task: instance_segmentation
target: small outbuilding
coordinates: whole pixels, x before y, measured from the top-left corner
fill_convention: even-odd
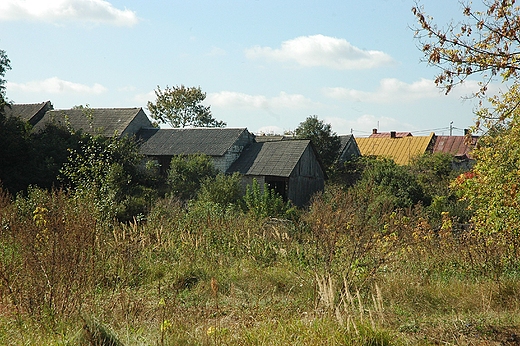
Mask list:
[[[339,136],[341,143],[341,145],[339,153],[338,162],[342,163],[353,159],[362,156],[353,134],[349,135],[343,135]]]
[[[256,142],[249,145],[227,171],[229,173],[239,172],[243,176],[242,180],[244,187],[252,183],[255,178],[261,186],[266,185],[280,194],[285,200],[289,200],[296,206],[304,206],[308,204],[315,193],[323,190],[326,173],[310,140],[289,140],[285,141],[276,141]]]

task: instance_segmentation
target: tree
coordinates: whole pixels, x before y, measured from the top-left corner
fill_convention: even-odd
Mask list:
[[[155,103],[149,101],[147,105],[152,117],[153,118],[163,123],[168,123],[175,128],[182,128],[190,126],[197,127],[225,127],[226,123],[214,119],[211,114],[210,107],[202,104],[206,97],[206,93],[202,92],[200,88],[190,87],[188,88],[183,85],[170,88],[168,85],[164,91],[158,86],[155,91],[156,99]]]
[[[151,199],[155,197],[153,190],[149,188],[145,173],[141,167],[143,157],[139,152],[136,142],[132,139],[127,137],[113,137],[93,136],[89,134],[78,134],[81,136],[76,149],[70,148],[67,160],[63,165],[60,171],[60,179],[76,196],[93,199],[98,209],[100,219],[111,221],[114,217],[122,221],[127,221],[146,212]]]
[[[397,165],[393,160],[381,158],[372,159],[368,157],[365,161],[366,165],[361,178],[356,184],[356,188],[377,191],[374,195],[374,203],[379,204],[385,204],[395,208],[408,208],[413,206],[420,202],[424,204],[428,204],[429,200],[418,180],[416,176],[410,172],[409,168],[405,166]]]
[[[303,139],[310,139],[315,147],[323,163],[327,169],[331,167],[338,157],[341,144],[340,138],[332,130],[330,124],[326,124],[315,115],[307,117],[305,121],[300,123],[298,127],[295,131],[296,138]]]
[[[464,20],[456,24],[452,22],[445,28],[440,29],[424,11],[423,7],[415,6],[413,11],[420,25],[416,33],[428,63],[439,68],[440,72],[435,80],[436,84],[450,92],[454,86],[463,82],[470,76],[479,75],[483,78],[474,96],[484,98],[488,90],[489,83],[499,77],[507,88],[505,92],[489,97],[490,107],[481,107],[477,112],[478,118],[475,128],[488,128],[487,133],[480,138],[478,146],[472,152],[477,162],[472,171],[461,174],[451,186],[458,191],[460,198],[468,203],[469,209],[473,212],[472,221],[476,231],[474,235],[483,237],[486,245],[494,244],[507,250],[500,262],[506,259],[518,258],[517,248],[520,231],[520,216],[518,212],[520,197],[518,190],[520,183],[520,108],[520,74],[520,7],[516,6],[514,0],[483,0],[484,10],[475,10],[471,3],[463,4],[462,9]]]
[[[426,14],[423,7],[418,4],[411,9],[418,21],[419,26],[416,30],[415,35],[425,56],[425,60],[431,65],[440,69],[440,73],[436,76],[435,83],[448,93],[457,85],[463,83],[469,76],[478,75],[482,77],[478,90],[474,91],[474,96],[485,97],[489,83],[499,76],[505,82],[518,83],[520,64],[520,37],[517,32],[520,25],[520,8],[514,5],[515,0],[483,0],[484,10],[475,10],[470,2],[461,2],[462,12],[464,20],[458,23],[450,22],[446,27],[440,28],[433,22],[433,18]],[[477,128],[481,125],[489,128],[511,116],[510,110],[479,112]],[[514,108],[518,106],[519,102],[509,105]]]
[[[10,61],[5,51],[4,50],[0,50],[0,120],[2,120],[4,113],[4,107],[7,103],[7,101],[5,93],[5,84],[6,82],[4,78],[6,71],[7,71],[11,69],[10,65]]]

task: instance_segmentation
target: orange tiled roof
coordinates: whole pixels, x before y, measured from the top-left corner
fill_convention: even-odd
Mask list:
[[[403,165],[407,165],[413,157],[426,153],[432,141],[434,134],[433,132],[428,136],[410,136],[398,138],[355,138],[362,156],[368,156],[372,155],[390,158],[394,160],[398,164]]]

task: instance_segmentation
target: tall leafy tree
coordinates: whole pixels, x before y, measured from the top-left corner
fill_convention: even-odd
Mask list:
[[[489,83],[496,79],[515,84],[519,82],[520,62],[520,39],[518,35],[518,29],[520,25],[520,7],[516,6],[514,0],[483,0],[480,9],[468,1],[460,1],[461,5],[462,18],[460,22],[451,22],[444,26],[439,27],[419,3],[411,9],[419,24],[415,32],[415,36],[418,41],[423,52],[427,63],[439,69],[434,82],[448,93],[457,85],[462,83],[471,76],[481,76],[481,80],[478,89],[474,91],[474,96],[485,97],[488,90]],[[480,114],[478,125],[483,125],[488,128],[512,115],[511,109],[507,110],[503,109]],[[508,106],[518,107],[518,103]]]
[[[10,70],[11,69],[10,62],[6,53],[4,50],[0,50],[0,121],[3,117],[4,113],[3,109],[7,102],[5,90],[5,86],[6,80],[4,79],[6,71]]]
[[[153,118],[163,123],[167,123],[176,128],[182,128],[191,126],[196,127],[225,127],[226,123],[217,120],[213,118],[209,107],[202,104],[207,95],[199,88],[181,86],[167,87],[163,90],[158,86],[155,92],[156,98],[156,102],[148,102],[147,106]]]
[[[139,153],[137,145],[133,140],[127,137],[115,137],[107,138],[100,136],[93,136],[89,134],[79,134],[80,138],[76,148],[69,149],[69,156],[61,168],[59,177],[63,184],[69,187],[76,196],[94,199],[99,212],[99,217],[105,220],[109,220],[115,217],[123,221],[129,220],[133,217],[146,212],[148,199],[153,197],[146,186],[147,182],[141,167],[143,157]]]
[[[324,165],[329,169],[337,159],[341,145],[340,139],[335,132],[333,132],[330,124],[326,124],[315,115],[309,117],[303,122],[301,122],[295,131],[296,138],[303,139],[310,139],[314,145]]]
[[[513,0],[483,0],[480,9],[476,9],[470,1],[461,5],[463,20],[456,23],[451,22],[440,28],[425,11],[423,7],[418,5],[412,9],[419,23],[416,33],[427,62],[441,70],[434,81],[447,92],[473,75],[482,77],[479,88],[475,92],[475,96],[484,98],[492,81],[499,79],[504,83],[506,91],[489,97],[490,105],[477,110],[478,120],[475,127],[489,130],[480,140],[477,148],[473,152],[476,164],[472,171],[460,175],[453,184],[473,213],[473,223],[479,234],[487,237],[485,244],[502,243],[506,248],[517,249],[519,245],[517,240],[520,233],[520,217],[518,211],[520,204],[520,173],[520,85],[520,39],[518,34],[520,26],[520,9]]]

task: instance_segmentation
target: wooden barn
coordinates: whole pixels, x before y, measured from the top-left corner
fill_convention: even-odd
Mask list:
[[[7,105],[4,107],[5,115],[8,117],[17,117],[24,121],[25,121],[34,126],[43,118],[47,111],[54,109],[50,101],[49,100],[45,102],[32,104],[17,104]]]
[[[197,128],[165,129],[149,128],[143,129],[137,133],[137,139],[141,142],[140,152],[144,155],[154,160],[159,164],[161,173],[166,175],[171,159],[175,156],[180,155],[199,154],[205,154],[212,158],[214,167],[224,173],[240,155],[244,148],[254,142],[254,135],[245,128]]]
[[[142,108],[73,108],[75,109],[57,110],[51,110],[47,111],[41,120],[34,126],[34,131],[38,131],[42,129],[49,123],[69,128],[75,131],[81,130],[92,135],[101,135],[106,137],[119,136],[131,136],[138,132],[142,128],[152,127],[152,124]]]
[[[239,172],[243,177],[243,186],[251,184],[255,178],[262,187],[265,183],[281,195],[285,200],[289,200],[296,206],[306,206],[315,193],[323,190],[326,177],[325,171],[310,140],[288,140],[286,141],[276,141],[256,142],[247,147],[226,172],[230,173]]]
[[[341,143],[338,160],[340,163],[348,161],[361,156],[361,153],[353,134],[349,135],[343,135],[339,136]]]

